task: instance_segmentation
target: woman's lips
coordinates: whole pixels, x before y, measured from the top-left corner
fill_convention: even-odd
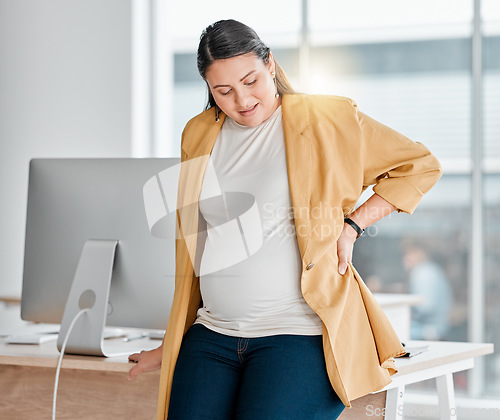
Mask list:
[[[256,111],[258,104],[255,104],[254,106],[244,111],[239,111],[239,113],[243,116],[249,116],[253,115]]]

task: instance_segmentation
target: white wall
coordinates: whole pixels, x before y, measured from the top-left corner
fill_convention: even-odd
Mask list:
[[[131,152],[131,65],[131,8],[129,0],[0,0],[0,295],[21,295],[28,165],[32,157],[100,157],[129,156]]]

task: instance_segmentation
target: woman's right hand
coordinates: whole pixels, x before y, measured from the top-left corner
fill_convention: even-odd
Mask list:
[[[163,345],[157,348],[149,351],[142,351],[139,353],[135,353],[129,356],[128,360],[137,363],[129,372],[128,380],[132,380],[141,373],[155,370],[160,368],[162,359]]]

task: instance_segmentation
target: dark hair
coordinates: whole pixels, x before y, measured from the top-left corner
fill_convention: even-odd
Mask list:
[[[197,64],[200,75],[204,80],[207,69],[214,61],[220,59],[226,59],[252,52],[266,64],[269,62],[270,50],[262,41],[254,30],[248,26],[240,22],[233,20],[220,20],[208,26],[201,34],[197,55]],[[275,73],[277,90],[280,95],[287,93],[295,93],[282,69],[275,60]],[[208,101],[206,107],[208,109],[216,105],[207,83],[208,93]]]

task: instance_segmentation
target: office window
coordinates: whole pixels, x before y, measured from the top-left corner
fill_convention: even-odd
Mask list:
[[[485,178],[485,292],[485,341],[495,343],[495,349],[500,345],[500,286],[499,282],[500,264],[500,171],[498,170],[493,174],[488,174]],[[485,383],[486,385],[485,390],[488,395],[494,395],[498,396],[500,393],[500,358],[496,353],[487,359],[489,363],[489,367],[486,371]],[[496,142],[500,142],[499,138]]]
[[[469,281],[471,249],[471,187],[472,75],[471,70],[473,1],[424,1],[414,5],[396,0],[337,2],[311,0],[309,25],[311,44],[311,91],[349,96],[355,100],[362,111],[416,141],[424,143],[441,161],[444,171],[442,179],[424,198],[412,216],[394,213],[367,230],[369,234],[358,241],[355,248],[354,263],[372,291],[428,294],[427,299],[435,305],[435,310],[415,310],[412,338],[463,341],[469,340]],[[456,375],[455,387],[458,394],[470,390],[468,374]],[[423,273],[432,277],[433,289],[424,288]],[[413,388],[434,388],[434,384],[424,382]],[[443,305],[449,305],[448,316],[443,320]]]
[[[484,154],[484,219],[484,236],[485,292],[485,340],[494,343],[497,349],[500,344],[500,308],[498,303],[500,299],[500,288],[498,279],[500,271],[500,129],[500,70],[500,2],[493,0],[483,0],[482,4],[484,71]],[[485,390],[487,394],[499,396],[500,390],[500,356],[493,355],[487,359],[488,367],[485,372]]]

